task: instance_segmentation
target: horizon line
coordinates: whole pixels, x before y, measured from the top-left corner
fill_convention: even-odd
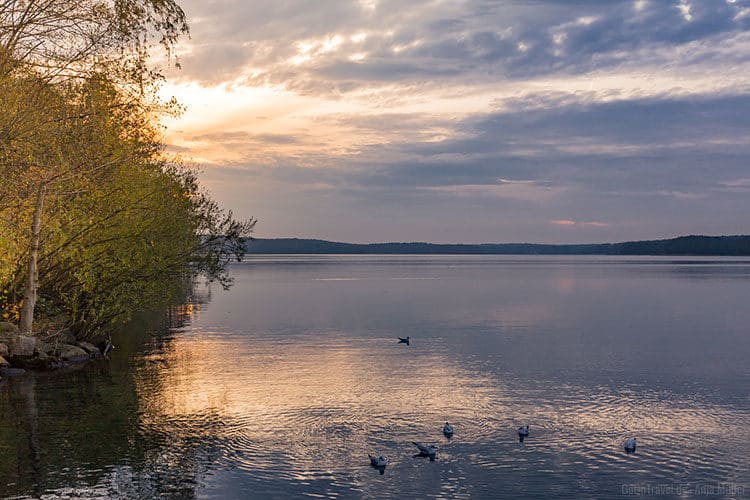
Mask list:
[[[251,240],[288,240],[317,241],[336,244],[357,245],[376,245],[399,244],[404,245],[415,244],[438,245],[463,245],[468,246],[491,245],[528,245],[553,246],[615,245],[629,243],[638,243],[675,240],[683,238],[745,238],[750,237],[750,234],[721,234],[717,235],[701,234],[684,234],[682,235],[647,239],[614,241],[595,243],[588,242],[584,243],[545,243],[523,242],[464,242],[438,243],[426,241],[377,241],[364,243],[333,240],[315,237],[299,237],[295,236],[291,237],[258,237],[250,236],[245,238]]]

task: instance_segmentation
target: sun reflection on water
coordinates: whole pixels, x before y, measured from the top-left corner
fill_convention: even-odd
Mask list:
[[[408,464],[414,452],[411,440],[432,442],[440,446],[438,460],[461,469],[523,471],[530,467],[554,476],[567,469],[583,469],[593,486],[603,473],[642,474],[652,477],[713,478],[717,473],[742,480],[734,452],[750,452],[747,431],[750,427],[749,414],[666,392],[521,379],[464,367],[445,345],[421,346],[420,350],[397,344],[393,338],[354,339],[341,332],[320,332],[301,338],[197,329],[171,339],[156,362],[145,357],[137,375],[141,426],[169,436],[210,441],[218,446],[221,466],[252,473],[258,478],[284,479],[302,484],[322,480],[348,488],[365,488],[368,482],[367,470],[360,467],[369,452],[389,455],[389,474]],[[633,434],[639,437],[638,462],[622,453],[622,442]],[[517,443],[515,427],[529,423],[533,435],[523,443]],[[446,420],[457,426],[456,438],[448,442],[439,431]],[[729,450],[722,430],[728,421],[742,432],[732,436]],[[708,443],[724,440],[723,446],[711,447]],[[697,435],[702,445],[693,445]]]

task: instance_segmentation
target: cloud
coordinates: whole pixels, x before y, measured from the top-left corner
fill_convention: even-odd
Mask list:
[[[605,228],[610,226],[610,224],[605,222],[597,221],[586,221],[582,222],[566,219],[558,219],[550,221],[553,224],[559,226],[577,226]]]
[[[169,137],[175,149],[190,153],[211,166],[202,177],[221,200],[239,211],[260,216],[273,235],[326,236],[356,240],[574,241],[658,237],[683,232],[746,232],[750,116],[740,111],[750,108],[750,2],[697,1],[660,1],[541,0],[533,2],[481,0],[449,2],[383,0],[367,2],[267,0],[211,2],[182,2],[193,21],[192,37],[182,53],[183,71],[169,75],[185,90],[189,111]]]
[[[273,178],[302,185],[324,179],[327,185],[363,191],[428,189],[458,193],[485,186],[495,193],[525,192],[546,200],[550,192],[587,191],[607,196],[670,197],[686,200],[707,192],[730,193],[743,186],[750,147],[746,139],[750,117],[736,110],[750,108],[750,95],[712,98],[627,100],[612,102],[572,102],[567,99],[554,100],[553,96],[530,96],[530,111],[515,103],[504,110],[469,116],[462,120],[439,120],[430,115],[387,114],[372,116],[337,114],[315,118],[320,124],[337,124],[353,135],[369,139],[354,149],[321,152],[319,157],[306,150],[318,140],[315,135],[259,134],[242,131],[214,132],[185,136],[190,143],[214,142],[239,152],[263,148],[245,168],[268,171]],[[533,102],[544,101],[547,107],[536,107]],[[444,134],[440,140],[432,140],[437,133]]]
[[[232,131],[210,132],[187,136],[186,140],[193,142],[215,142],[239,144],[292,144],[300,141],[301,137],[297,135],[273,133],[269,133],[255,134],[240,130]]]
[[[182,57],[183,71],[172,76],[208,84],[236,79],[250,85],[279,85],[313,94],[334,95],[395,83],[433,85],[510,80],[553,75],[570,75],[642,65],[681,67],[714,64],[724,61],[710,58],[720,46],[732,45],[731,62],[748,63],[747,39],[734,40],[750,28],[750,16],[741,15],[747,7],[744,2],[691,1],[689,21],[677,1],[642,2],[639,9],[633,1],[573,2],[543,1],[531,2],[469,0],[462,2],[435,3],[422,0],[407,2],[381,1],[372,8],[359,3],[323,0],[313,3],[288,0],[249,2],[201,2],[190,0],[183,3],[192,20],[193,33]]]

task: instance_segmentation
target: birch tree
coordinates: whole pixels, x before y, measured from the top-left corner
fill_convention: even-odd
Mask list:
[[[172,281],[199,273],[228,285],[227,260],[244,252],[244,238],[252,231],[255,220],[237,221],[199,190],[194,173],[164,155],[156,118],[171,107],[153,98],[160,74],[147,64],[150,51],[160,43],[169,57],[179,36],[188,32],[184,13],[173,0],[0,0],[0,203],[0,312],[4,318],[18,320],[23,331],[30,334],[38,307],[63,312],[80,335],[91,339],[116,323],[126,320],[133,310],[163,301]]]

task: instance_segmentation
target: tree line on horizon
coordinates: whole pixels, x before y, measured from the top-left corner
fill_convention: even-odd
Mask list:
[[[150,65],[149,56],[160,45],[171,64],[177,38],[189,32],[185,14],[175,0],[9,0],[0,4],[0,321],[16,322],[26,334],[40,330],[39,319],[56,318],[56,326],[71,327],[79,337],[93,339],[130,318],[133,311],[166,303],[198,272],[227,285],[226,263],[244,251],[243,239],[251,233],[255,220],[237,221],[200,190],[194,169],[165,151],[159,120],[166,114],[180,112],[175,101],[164,102],[156,95],[163,77]]]
[[[683,255],[750,256],[750,235],[724,236],[708,236],[692,235],[669,239],[597,244],[533,244],[529,243],[483,244],[438,244],[422,242],[399,242],[358,244],[337,242],[315,239],[286,238],[266,239],[257,238],[247,243],[247,252],[253,254],[441,254],[466,254],[489,255],[495,254],[514,255]]]

